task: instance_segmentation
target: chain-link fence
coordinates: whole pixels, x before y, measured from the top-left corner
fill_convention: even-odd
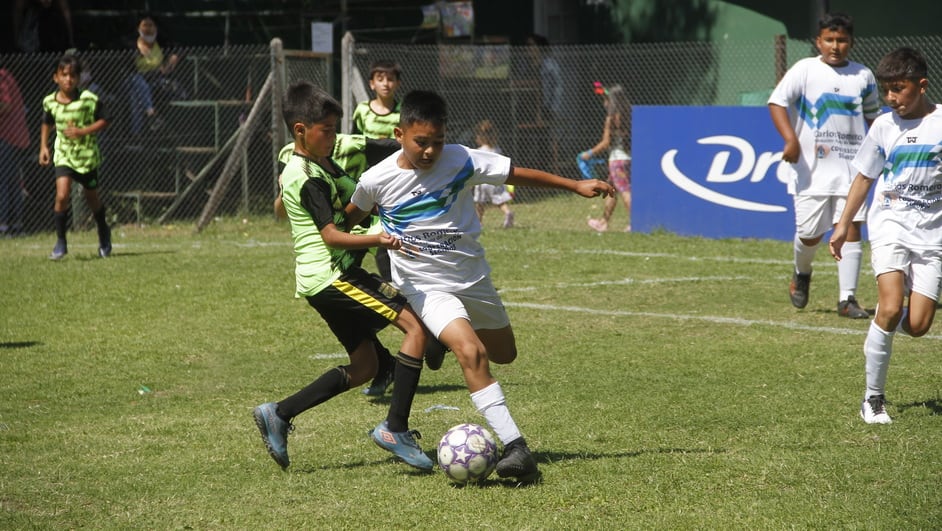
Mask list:
[[[99,137],[104,162],[100,170],[100,186],[112,224],[203,223],[217,215],[270,215],[276,168],[272,155],[285,142],[283,123],[271,113],[286,84],[303,78],[330,89],[341,86],[354,99],[364,98],[370,65],[378,59],[395,59],[403,69],[401,93],[420,88],[441,92],[449,103],[448,141],[473,145],[472,127],[482,119],[489,119],[499,132],[499,147],[517,163],[579,179],[575,156],[600,140],[604,118],[602,99],[593,91],[593,82],[622,85],[633,103],[648,105],[763,105],[781,72],[799,59],[815,53],[810,42],[777,40],[765,42],[677,43],[535,47],[503,45],[410,45],[356,42],[346,38],[339,77],[332,76],[332,59],[325,55],[260,46],[175,49],[181,60],[171,75],[145,79],[153,101],[153,117],[141,105],[133,51],[96,51],[79,53],[85,65],[83,84],[98,95],[111,124]],[[52,230],[53,170],[37,163],[42,98],[56,89],[52,76],[58,55],[0,55],[0,65],[17,79],[28,119],[30,145],[3,166],[0,225],[29,233]],[[930,61],[930,77],[942,70],[942,37],[857,39],[852,58],[874,68],[884,53],[905,44],[920,49]],[[93,226],[77,184],[71,213],[73,230]],[[516,201],[538,205],[553,194],[544,190],[517,190]],[[558,108],[543,99],[556,83],[561,90]],[[546,61],[558,65],[558,80],[541,72]],[[540,216],[552,219],[556,205],[548,202]],[[930,83],[930,98],[939,101],[937,84]]]

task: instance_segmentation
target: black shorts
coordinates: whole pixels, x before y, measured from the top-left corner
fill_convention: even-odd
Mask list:
[[[366,339],[375,339],[377,332],[396,320],[407,303],[406,299],[396,288],[379,277],[359,267],[352,267],[328,287],[315,295],[306,297],[309,304],[319,313],[348,352],[352,351]]]
[[[79,173],[72,168],[67,166],[55,166],[55,172],[56,178],[66,176],[80,183],[85,189],[94,190],[98,188],[98,173],[97,169],[91,171],[87,173]]]

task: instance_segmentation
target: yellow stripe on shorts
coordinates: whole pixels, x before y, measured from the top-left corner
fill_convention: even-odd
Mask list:
[[[347,282],[337,280],[332,284],[340,291],[366,307],[381,315],[391,322],[398,318],[398,312],[385,304],[368,293]]]

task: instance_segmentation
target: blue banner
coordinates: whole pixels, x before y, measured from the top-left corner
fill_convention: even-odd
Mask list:
[[[739,237],[792,240],[795,226],[792,197],[788,195],[786,184],[778,175],[783,141],[773,126],[767,107],[690,107],[634,106],[632,112],[632,226],[635,231],[648,232],[661,228],[679,234],[716,238]]]

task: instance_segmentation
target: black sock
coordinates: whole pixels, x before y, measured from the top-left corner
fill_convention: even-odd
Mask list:
[[[378,359],[378,364],[377,375],[381,375],[386,371],[394,371],[396,364],[396,358],[393,357],[390,352],[378,339],[374,339],[373,343],[377,353]]]
[[[301,413],[322,403],[346,391],[350,388],[348,375],[344,366],[340,366],[328,371],[300,391],[278,403],[276,411],[283,420],[289,420]]]
[[[100,209],[94,213],[94,218],[96,222],[98,235],[100,244],[104,245],[110,243],[110,229],[107,223],[105,207],[102,205]]]
[[[66,241],[66,236],[68,220],[68,211],[60,212],[54,212],[54,223],[57,239],[62,241]]]
[[[389,411],[387,417],[387,423],[390,431],[395,432],[408,431],[408,422],[414,397],[417,387],[422,368],[422,360],[410,357],[399,351],[393,382],[393,389]]]

